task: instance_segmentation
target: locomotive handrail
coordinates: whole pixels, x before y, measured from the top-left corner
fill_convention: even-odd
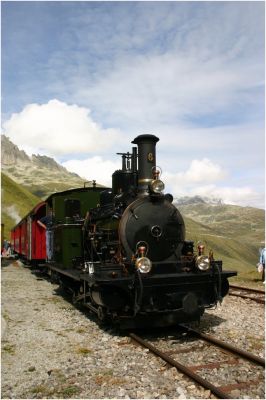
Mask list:
[[[51,228],[53,229],[64,226],[70,227],[72,226],[76,226],[80,227],[82,224],[83,226],[82,222],[80,223],[65,223],[53,224],[55,225]]]
[[[89,181],[85,181],[84,184],[84,188],[89,187],[87,186],[85,185],[87,184],[91,184],[92,182],[92,186],[90,187],[94,187],[92,188],[96,187],[96,180],[93,180]]]

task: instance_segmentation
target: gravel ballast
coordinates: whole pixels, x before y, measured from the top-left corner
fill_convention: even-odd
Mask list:
[[[132,344],[126,333],[119,333],[111,328],[101,328],[87,313],[76,308],[62,297],[57,285],[53,285],[47,280],[37,275],[17,261],[11,261],[2,267],[2,399],[63,398],[95,399],[102,398],[175,398],[185,399],[194,398],[216,398],[210,392],[200,387],[173,368],[167,368],[163,362],[145,350]],[[260,356],[264,358],[264,306],[254,302],[227,296],[223,303],[214,310],[207,311],[203,318],[200,326],[204,328],[205,333],[214,333],[219,338]],[[244,398],[264,398],[264,391],[259,387],[252,390],[252,397],[248,395]]]

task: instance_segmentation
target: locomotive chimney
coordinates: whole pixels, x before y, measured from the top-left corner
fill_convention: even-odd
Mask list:
[[[153,178],[152,173],[152,169],[156,164],[156,143],[160,140],[156,136],[147,134],[139,135],[131,142],[138,145],[138,190],[143,194],[148,194],[148,189],[149,185]]]

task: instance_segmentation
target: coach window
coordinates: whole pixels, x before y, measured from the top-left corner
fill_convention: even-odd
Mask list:
[[[66,199],[65,202],[65,217],[80,217],[80,201],[76,199]]]

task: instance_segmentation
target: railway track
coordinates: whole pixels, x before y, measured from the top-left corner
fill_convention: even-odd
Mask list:
[[[230,285],[229,290],[229,295],[243,298],[252,300],[262,304],[265,304],[265,291],[244,287],[234,285]]]
[[[195,330],[182,325],[183,332],[181,341],[177,336],[176,340],[172,341],[170,346],[160,340],[155,339],[151,339],[155,344],[133,333],[129,335],[133,341],[148,349],[157,356],[164,360],[167,365],[174,367],[179,371],[193,380],[206,389],[211,391],[218,398],[225,399],[236,398],[234,391],[237,390],[241,392],[241,399],[248,395],[242,391],[247,390],[254,385],[261,385],[264,392],[264,376],[265,360],[262,358],[227,343],[221,341],[212,336],[204,334]],[[224,374],[225,368],[228,369],[228,373]],[[245,371],[247,376],[242,377]],[[176,345],[172,346],[173,342]]]

